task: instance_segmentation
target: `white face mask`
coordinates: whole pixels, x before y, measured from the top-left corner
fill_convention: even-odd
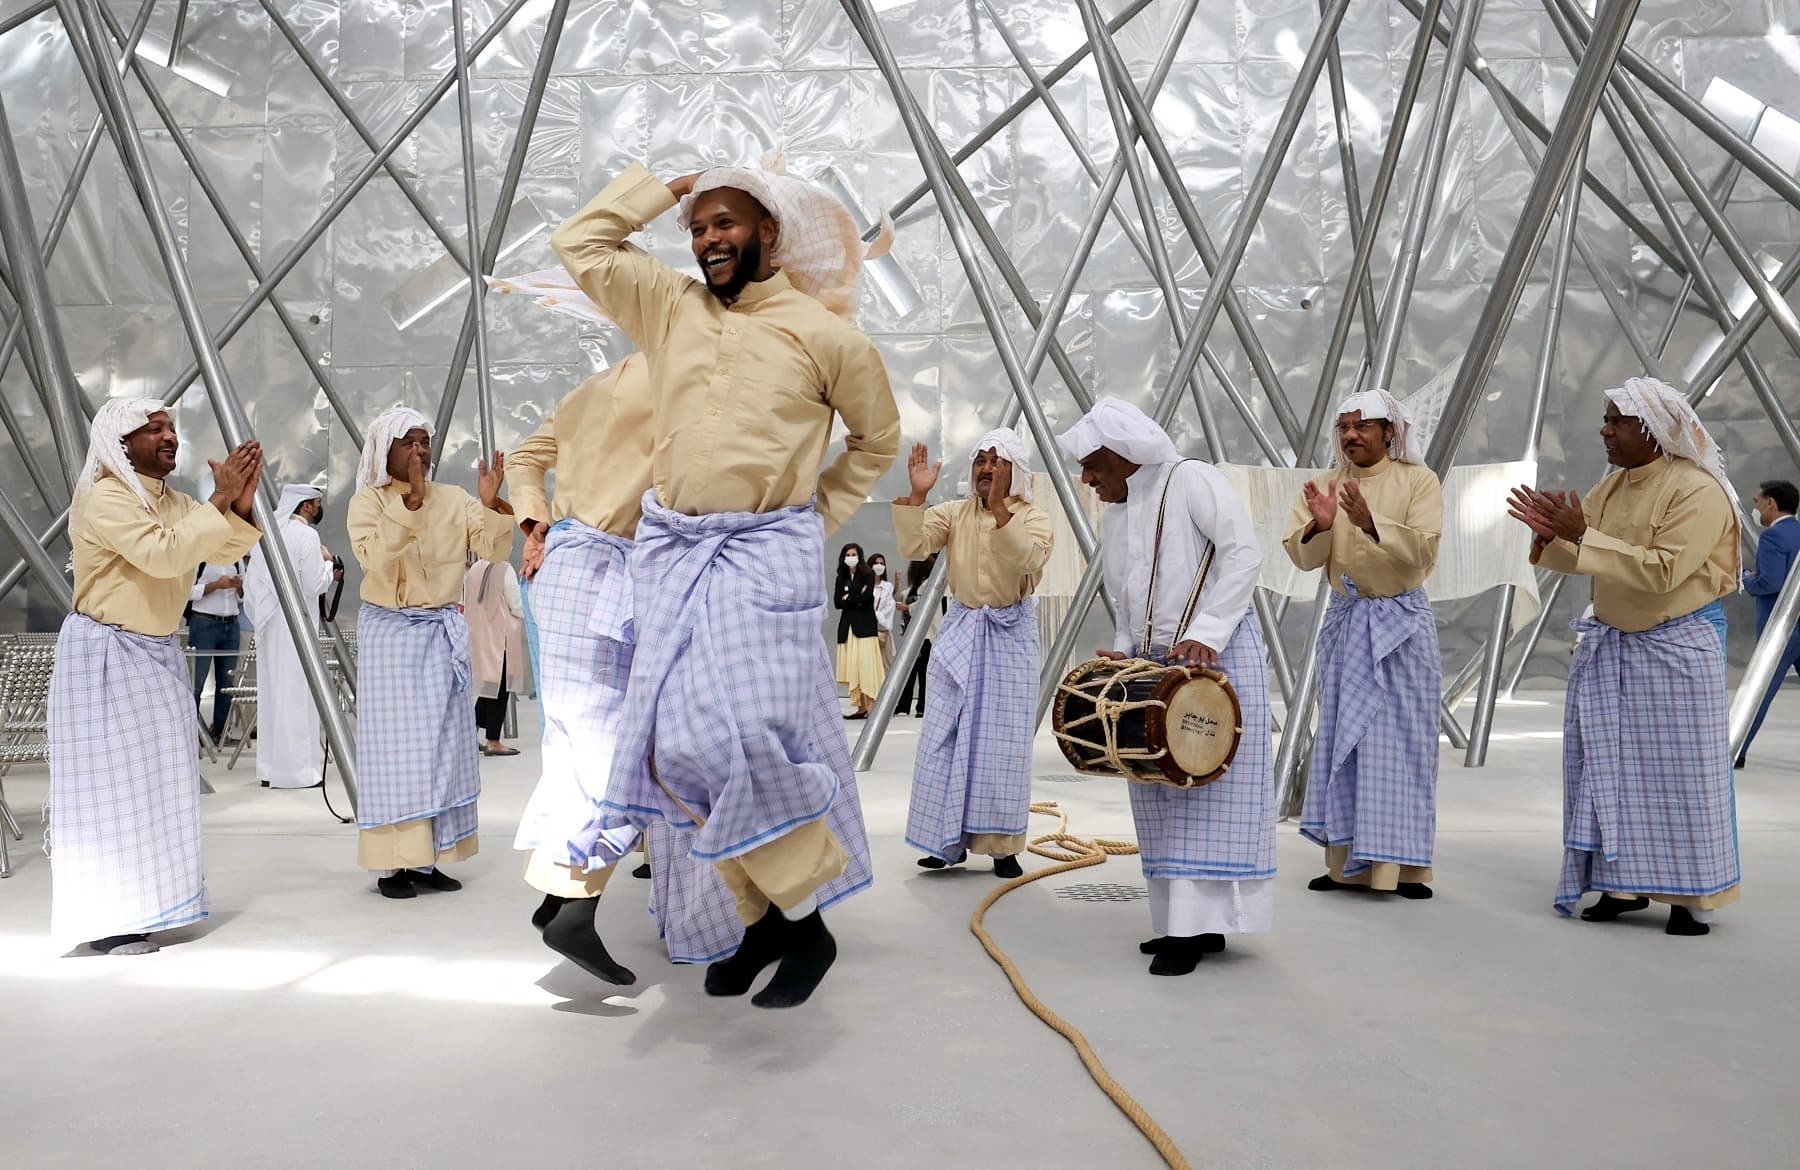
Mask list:
[[[885,576],[885,564],[874,564],[872,568],[873,573],[878,576]]]
[[[844,558],[844,564],[848,567],[852,569],[856,568],[860,562],[858,556],[851,555]]]

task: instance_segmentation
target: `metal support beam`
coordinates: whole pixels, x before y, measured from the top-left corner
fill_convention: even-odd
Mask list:
[[[1213,283],[1208,286],[1208,298],[1221,297],[1226,314],[1290,444],[1298,446],[1301,427],[1269,356],[1257,336],[1249,315],[1230,285],[1237,264],[1223,265],[1200,213],[1157,126],[1149,106],[1135,85],[1125,84],[1119,88],[1145,146],[1173,204]],[[1129,79],[1129,72],[1109,32],[1102,34],[1095,43],[1097,51],[1111,58],[1116,76]],[[1203,342],[1210,330],[1210,320],[1202,313],[1196,313],[1194,332]],[[1286,153],[1273,147],[1265,157],[1265,168],[1272,156]],[[1240,213],[1239,223],[1257,218]],[[1247,191],[1246,210],[1251,201]]]
[[[1782,664],[1783,653],[1800,620],[1800,572],[1790,572],[1748,663],[1729,707],[1728,728],[1731,756],[1734,760],[1744,752],[1752,723],[1768,688]]]
[[[470,256],[482,256],[478,200],[470,77],[470,57],[467,46],[463,0],[451,1],[467,241]],[[469,279],[468,324],[472,331],[476,371],[477,418],[482,460],[493,460],[497,448],[484,307],[487,266]],[[541,53],[537,80],[547,83],[550,63],[554,57],[554,42]],[[515,137],[515,153],[523,154],[531,138],[528,130]],[[450,378],[460,382],[464,372],[462,366],[451,369]],[[508,206],[511,198],[502,198],[496,206]],[[536,90],[541,100],[543,88],[540,84]],[[448,429],[440,428],[440,437]]]
[[[182,131],[173,112],[154,85],[140,58],[132,51],[124,57],[150,104],[187,166],[194,181],[217,216],[254,279],[261,283],[267,275],[258,258],[255,249],[233,219],[223,197],[206,171],[192,145]],[[362,446],[362,432],[324,367],[312,353],[296,319],[277,296],[271,295],[268,302],[302,360],[355,447]],[[123,41],[120,27],[110,11],[102,7],[101,12],[114,41]]]
[[[1334,392],[1341,361],[1354,320],[1356,298],[1348,291],[1370,284],[1369,269],[1402,153],[1406,134],[1427,66],[1433,30],[1442,0],[1427,0],[1403,78],[1363,225],[1362,237],[1357,240],[1346,284],[1347,294],[1339,309],[1303,432],[1298,465],[1304,465],[1320,455],[1326,413],[1338,398]],[[1372,317],[1365,322],[1365,346],[1372,350],[1378,339],[1378,329]]]
[[[65,490],[71,490],[86,457],[86,424],[76,403],[82,392],[70,362],[31,217],[30,207],[4,102],[0,96],[0,239],[14,269],[19,312],[44,384],[45,413],[61,463]],[[35,549],[35,542],[27,538],[25,543]],[[46,504],[54,504],[54,498],[46,497]]]
[[[1342,179],[1344,185],[1346,218],[1352,248],[1359,251],[1365,234],[1363,208],[1347,91],[1338,44],[1334,36],[1328,47],[1327,74],[1330,88]],[[1347,283],[1346,301],[1353,301],[1360,307],[1366,338],[1373,338],[1377,331],[1377,311],[1372,282],[1365,272],[1364,279]],[[1318,0],[1322,22],[1328,14],[1330,0]],[[1304,464],[1309,455],[1298,452],[1298,463]]]
[[[96,95],[108,111],[115,130],[119,154],[143,210],[172,289],[185,332],[197,356],[208,394],[227,446],[236,447],[250,438],[249,422],[217,348],[207,334],[202,311],[183,257],[181,243],[168,217],[142,139],[133,120],[121,79],[111,69],[99,69],[100,92]],[[297,578],[283,550],[271,486],[264,483],[255,497],[253,509],[283,612],[300,657],[303,673],[321,716],[330,745],[338,755],[339,770],[354,806],[357,794],[354,745],[322,657],[307,608],[312,600],[301,596]],[[78,0],[83,27],[69,27],[70,37],[86,36],[92,53],[103,54],[108,40],[99,0]]]
[[[478,250],[480,277],[490,276],[497,262],[550,76],[570,0],[556,0],[547,18],[538,60],[523,105],[520,122],[496,198],[495,209],[484,241]],[[453,352],[435,418],[434,467],[442,466],[440,457],[445,447],[472,349],[485,334],[484,301],[487,291],[486,279],[476,279]],[[493,451],[491,389],[485,419],[489,431],[482,439],[482,458],[491,458]],[[487,370],[487,360],[477,354],[478,369]],[[471,231],[478,220],[470,218]]]
[[[1519,222],[1493,280],[1426,457],[1435,471],[1446,467],[1470,423],[1480,394],[1496,361],[1510,322],[1581,148],[1586,141],[1612,69],[1639,5],[1639,0],[1608,0],[1589,48],[1578,67],[1559,121],[1529,192]]]
[[[1554,574],[1554,579],[1550,584],[1547,591],[1541,595],[1541,610],[1522,645],[1512,671],[1505,683],[1504,693],[1509,699],[1515,695],[1528,663],[1551,619],[1552,610],[1570,577],[1564,574]]]

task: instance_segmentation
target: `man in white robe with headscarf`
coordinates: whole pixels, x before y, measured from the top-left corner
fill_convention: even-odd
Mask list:
[[[1738,901],[1740,872],[1729,742],[1722,598],[1736,591],[1741,565],[1739,522],[1720,448],[1680,392],[1654,378],[1632,378],[1608,392],[1601,434],[1612,471],[1585,496],[1520,486],[1511,495],[1511,514],[1533,530],[1532,560],[1545,568],[1592,577],[1592,614],[1573,623],[1580,637],[1570,669],[1564,720],[1564,861],[1554,909],[1571,916],[1589,890],[1603,896],[1580,913],[1585,922],[1609,922],[1658,902],[1671,906],[1664,933],[1679,936],[1706,935],[1715,910]]]
[[[185,655],[175,635],[200,562],[233,563],[254,545],[260,534],[249,519],[262,468],[260,444],[247,442],[213,467],[214,489],[204,503],[166,485],[180,449],[172,418],[158,399],[114,399],[102,405],[91,425],[89,455],[75,487],[69,535],[73,546],[74,606],[59,635],[48,701],[50,789],[47,840],[52,876],[51,934],[63,946],[84,942],[101,954],[145,954],[159,949],[147,935],[200,921],[209,913],[202,869],[197,717]]]
[[[962,863],[970,852],[994,857],[994,873],[1005,880],[1023,875],[1017,855],[1025,849],[1029,815],[1034,716],[1041,657],[1034,594],[1052,550],[1053,526],[1046,510],[1032,502],[1030,448],[1015,432],[1001,427],[980,438],[971,456],[969,489],[963,499],[926,508],[926,501],[942,470],[922,444],[914,446],[909,461],[910,497],[894,501],[893,516],[901,555],[914,561],[945,552],[951,603],[934,646],[928,674],[926,716],[916,757],[906,833],[907,842],[925,855],[917,864],[933,871]]]
[[[1371,890],[1420,901],[1431,897],[1441,671],[1434,613],[1423,586],[1436,564],[1443,514],[1441,483],[1422,459],[1422,444],[1403,405],[1383,389],[1354,394],[1337,408],[1333,470],[1306,483],[1290,519],[1283,547],[1302,570],[1322,568],[1332,591],[1318,649],[1319,711],[1300,829],[1302,836],[1324,847],[1327,872],[1309,882],[1309,890]]]
[[[290,789],[318,787],[323,781],[324,753],[320,715],[302,671],[299,654],[282,612],[265,552],[253,554],[245,579],[245,605],[256,631],[257,740],[256,757],[258,779],[264,787]],[[282,545],[297,579],[309,629],[317,626],[317,600],[328,592],[335,578],[334,564],[316,531],[325,507],[322,490],[309,484],[291,484],[283,489],[277,507]]]
[[[1103,399],[1058,441],[1064,454],[1080,463],[1083,478],[1108,506],[1101,534],[1104,581],[1116,615],[1115,641],[1100,656],[1209,667],[1225,673],[1238,698],[1243,729],[1228,773],[1207,785],[1186,789],[1155,783],[1131,783],[1129,789],[1155,937],[1140,945],[1154,975],[1190,974],[1206,954],[1224,950],[1226,935],[1268,932],[1272,928],[1276,861],[1268,692],[1263,643],[1250,605],[1262,558],[1250,513],[1225,477],[1206,462],[1182,459],[1168,434],[1138,408],[1116,399]],[[1184,613],[1201,582],[1191,613]]]

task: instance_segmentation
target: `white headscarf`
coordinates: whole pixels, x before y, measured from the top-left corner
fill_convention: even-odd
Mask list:
[[[1101,398],[1095,402],[1093,408],[1069,430],[1058,437],[1058,445],[1066,456],[1079,462],[1103,447],[1138,466],[1155,466],[1180,461],[1181,456],[1167,432],[1136,406],[1115,398]]]
[[[310,500],[321,500],[323,495],[322,490],[310,484],[300,483],[292,483],[283,488],[278,501],[276,512],[278,519],[284,519],[294,514],[295,510],[303,503]]]
[[[1626,380],[1623,386],[1607,390],[1605,395],[1624,415],[1639,419],[1666,458],[1685,458],[1697,464],[1716,480],[1733,506],[1733,516],[1737,516],[1736,495],[1726,472],[1721,448],[1700,420],[1684,394],[1656,378],[1633,377]]]
[[[707,191],[728,187],[750,194],[777,222],[777,237],[768,257],[770,263],[783,271],[796,289],[815,298],[836,315],[851,316],[857,305],[857,288],[863,261],[885,254],[892,244],[893,226],[884,216],[881,235],[865,246],[849,208],[821,187],[786,175],[780,154],[766,157],[762,168],[732,166],[708,168],[696,179],[691,193],[680,202],[679,222],[686,231],[694,200]]]
[[[970,462],[986,451],[993,451],[1013,466],[1010,495],[1018,497],[1028,502],[1032,500],[1031,477],[1031,448],[1016,432],[1008,428],[997,428],[984,435],[970,453]],[[976,493],[971,479],[963,485],[964,494],[974,497]]]
[[[104,475],[111,474],[127,485],[142,501],[146,510],[154,514],[155,509],[127,455],[124,445],[125,436],[148,424],[151,414],[166,413],[168,409],[160,400],[144,398],[113,398],[100,407],[90,427],[90,443],[86,459],[73,493],[75,502],[81,500]]]
[[[402,405],[391,408],[376,418],[367,431],[357,473],[357,485],[359,490],[365,487],[380,487],[389,483],[388,456],[393,443],[414,428],[423,428],[430,436],[434,431],[433,424],[422,413]]]
[[[1388,446],[1389,457],[1400,462],[1424,464],[1423,447],[1413,426],[1409,411],[1391,394],[1381,388],[1354,393],[1337,406],[1337,416],[1358,411],[1365,420],[1377,418],[1388,420],[1394,428],[1393,438]],[[1339,466],[1346,461],[1342,449],[1341,442],[1333,441],[1333,467]]]

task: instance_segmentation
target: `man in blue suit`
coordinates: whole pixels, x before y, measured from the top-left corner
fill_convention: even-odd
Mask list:
[[[1791,482],[1776,480],[1763,483],[1753,501],[1754,510],[1763,528],[1759,541],[1755,568],[1744,573],[1744,589],[1756,598],[1758,637],[1762,634],[1779,594],[1800,557],[1800,522],[1795,515],[1800,506],[1800,490]],[[1736,760],[1736,768],[1745,767],[1747,749],[1760,728],[1772,702],[1790,669],[1800,675],[1800,627],[1792,632],[1751,727],[1745,747]]]

